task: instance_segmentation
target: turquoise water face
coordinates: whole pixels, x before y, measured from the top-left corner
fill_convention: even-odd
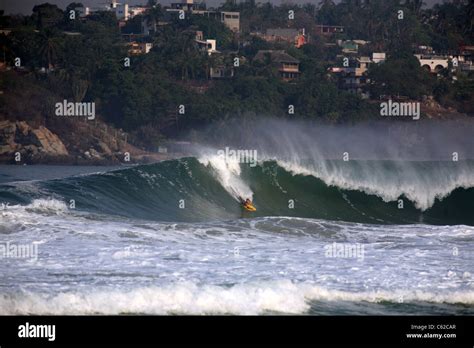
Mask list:
[[[474,224],[473,204],[474,198],[474,161],[455,162],[350,161],[298,162],[267,160],[254,167],[227,162],[217,156],[204,158],[186,158],[149,165],[108,171],[100,167],[75,169],[55,167],[49,172],[43,167],[17,167],[21,178],[28,180],[35,177],[37,181],[9,182],[0,186],[0,201],[12,204],[28,204],[33,199],[54,198],[68,203],[73,201],[77,210],[156,221],[181,222],[203,222],[229,220],[249,217],[288,216],[352,222],[383,224],[410,224],[419,223],[443,225]],[[239,205],[239,196],[252,199],[258,208],[256,213],[249,214],[243,213]],[[94,170],[95,174],[85,175],[89,170]]]

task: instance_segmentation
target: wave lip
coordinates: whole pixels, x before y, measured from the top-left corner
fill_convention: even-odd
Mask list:
[[[216,178],[227,192],[234,197],[238,199],[240,197],[253,199],[253,193],[249,186],[245,183],[241,177],[241,166],[238,160],[234,158],[226,158],[217,154],[211,154],[201,155],[198,160],[202,164],[211,168]]]
[[[419,302],[437,304],[451,304],[474,305],[474,291],[460,291],[449,293],[437,293],[419,290],[405,290],[354,292],[333,290],[307,283],[298,284],[285,280],[244,284],[238,284],[230,287],[210,285],[200,286],[192,282],[183,282],[161,287],[154,286],[137,288],[132,290],[98,290],[60,293],[55,295],[36,294],[28,292],[12,295],[1,295],[0,300],[0,315],[47,315],[128,314],[193,314],[197,315],[216,314],[257,315],[274,313],[297,314],[305,314],[311,309],[311,301],[339,301],[377,303],[389,302],[394,303],[406,303]]]
[[[385,202],[395,201],[403,196],[414,203],[415,207],[423,211],[427,210],[433,206],[437,200],[440,201],[447,197],[455,190],[461,188],[466,189],[474,187],[474,166],[468,163],[460,164],[458,168],[453,168],[449,162],[373,161],[363,161],[348,163],[333,161],[323,161],[308,165],[292,161],[285,161],[276,159],[277,164],[294,175],[312,176],[322,180],[326,185],[345,190],[353,190],[380,197]]]

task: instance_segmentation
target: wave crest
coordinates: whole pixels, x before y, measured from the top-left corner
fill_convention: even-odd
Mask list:
[[[425,302],[437,304],[474,304],[474,291],[462,291],[443,294],[416,290],[407,290],[356,292],[333,290],[306,283],[298,284],[284,280],[245,284],[240,284],[228,287],[210,285],[200,286],[189,281],[161,287],[144,287],[131,290],[93,290],[89,292],[71,292],[48,295],[26,292],[8,296],[3,294],[0,298],[0,314],[5,315],[53,315],[104,314],[109,315],[130,313],[149,314],[228,314],[251,315],[276,313],[303,314],[310,310],[312,301],[338,301],[380,303],[384,302],[399,303],[401,298],[404,303],[415,302]],[[317,305],[312,309],[317,312]]]

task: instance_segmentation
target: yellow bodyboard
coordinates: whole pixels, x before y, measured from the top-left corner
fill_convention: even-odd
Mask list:
[[[248,211],[253,211],[251,212],[258,210],[251,204],[244,204],[246,205],[242,205],[244,209]]]

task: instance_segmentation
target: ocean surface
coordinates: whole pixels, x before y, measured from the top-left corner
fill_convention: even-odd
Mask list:
[[[209,154],[146,165],[124,167],[0,166],[0,244],[11,250],[0,255],[0,315],[27,314],[224,314],[395,315],[400,314],[451,315],[474,314],[474,161],[424,161],[300,161],[296,163],[276,158],[261,159],[254,166],[230,161]],[[242,211],[237,196],[252,198],[257,209],[254,213]],[[28,246],[35,251],[27,257],[14,256],[11,247]]]

